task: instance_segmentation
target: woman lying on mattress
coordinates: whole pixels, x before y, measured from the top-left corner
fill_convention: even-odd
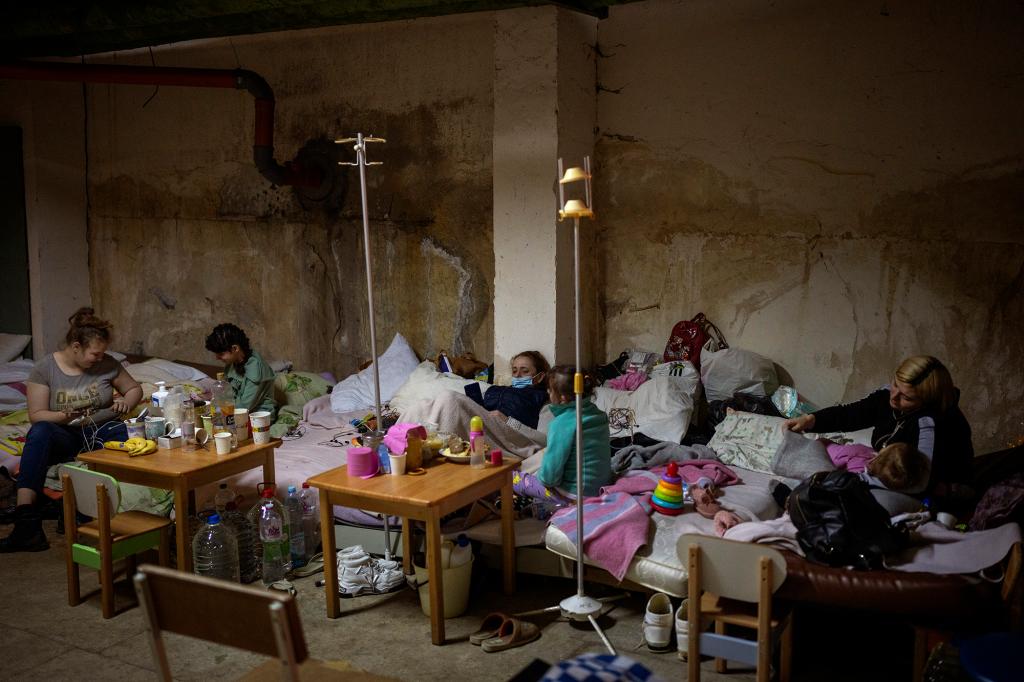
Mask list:
[[[142,388],[117,361],[105,353],[111,338],[112,324],[95,316],[92,308],[81,308],[71,318],[65,346],[36,363],[27,381],[28,412],[32,426],[27,435],[17,482],[17,502],[14,531],[0,542],[0,553],[46,550],[49,546],[41,524],[41,514],[36,503],[50,465],[73,460],[79,452],[95,449],[100,441],[127,439],[126,429],[119,418],[130,413],[142,398]]]
[[[509,362],[513,377],[512,386],[490,386],[484,394],[468,395],[480,385],[474,383],[467,386],[465,395],[446,390],[432,399],[423,401],[406,409],[401,421],[423,423],[431,422],[438,425],[440,430],[468,437],[468,425],[472,415],[484,418],[484,428],[488,442],[508,454],[522,458],[528,457],[545,446],[545,433],[538,429],[541,411],[548,399],[545,380],[550,366],[540,351],[531,350],[519,353]]]

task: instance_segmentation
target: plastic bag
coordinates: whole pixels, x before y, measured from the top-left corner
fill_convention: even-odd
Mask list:
[[[788,418],[792,418],[811,413],[818,409],[814,405],[807,401],[792,387],[784,385],[780,385],[778,389],[772,394],[771,401],[781,415]]]
[[[704,350],[701,356],[701,377],[708,401],[729,399],[739,392],[761,397],[770,397],[778,387],[779,383],[772,361],[754,352],[735,348],[726,348],[718,351]]]

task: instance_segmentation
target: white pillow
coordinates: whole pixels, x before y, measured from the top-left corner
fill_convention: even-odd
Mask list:
[[[382,404],[391,400],[397,390],[407,379],[420,362],[402,334],[396,334],[387,350],[378,358],[380,389],[380,399]],[[330,394],[331,410],[337,413],[346,412],[374,406],[374,389],[373,366],[370,365],[358,373],[349,376],[338,383]]]
[[[183,381],[197,381],[210,378],[203,372],[193,367],[161,358],[152,358],[139,363],[126,365],[126,371],[137,381],[141,383],[146,382],[154,384],[158,381],[165,381],[169,386],[175,383]]]
[[[405,382],[395,393],[390,402],[391,407],[401,414],[421,400],[435,398],[442,390],[450,390],[463,395],[465,386],[474,383],[479,383],[482,394],[491,386],[485,382],[476,382],[451,373],[443,373],[439,372],[433,362],[428,360],[419,364],[409,376]]]
[[[679,376],[656,375],[632,391],[622,391],[605,387],[595,388],[594,403],[605,412],[615,408],[632,408],[636,423],[635,430],[656,440],[680,443],[687,430],[694,407],[695,396],[699,388],[699,374],[690,362],[685,362]],[[611,437],[629,436],[629,428],[611,429]]]
[[[0,333],[0,362],[8,362],[20,357],[31,339],[30,335],[4,333]]]

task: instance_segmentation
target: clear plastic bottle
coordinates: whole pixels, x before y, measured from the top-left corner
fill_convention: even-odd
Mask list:
[[[311,488],[308,482],[303,482],[300,494],[300,499],[302,503],[302,527],[305,540],[307,561],[315,554],[320,543],[319,502],[319,496],[317,491]]]
[[[183,407],[186,398],[184,392],[180,386],[174,386],[168,390],[167,394],[161,401],[160,406],[167,421],[173,424],[174,430],[181,428]]]
[[[285,503],[285,507],[287,514],[289,530],[290,553],[292,569],[306,565],[307,559],[302,517],[302,504],[295,486],[288,486],[288,493]]]
[[[162,381],[155,382],[156,389],[151,395],[151,402],[152,406],[150,412],[150,416],[163,416],[163,401],[168,396],[168,392],[166,388],[166,382]]]
[[[221,483],[214,499],[215,507],[218,513],[224,513],[228,503],[233,503],[236,497],[235,491],[228,486],[227,483]]]
[[[470,421],[470,427],[469,431],[470,439],[470,466],[473,468],[482,468],[486,466],[485,459],[486,444],[484,439],[483,422],[479,416],[473,416]]]
[[[465,534],[460,534],[457,538],[451,550],[449,561],[449,567],[454,568],[469,562],[472,558],[472,547],[469,539]]]
[[[197,442],[195,437],[196,421],[196,412],[194,403],[191,399],[187,399],[183,404],[181,421],[182,449],[185,452],[193,452],[197,450]]]
[[[217,374],[217,379],[212,389],[213,428],[214,434],[210,434],[211,440],[215,434],[223,431],[229,432],[232,437],[232,448],[237,447],[237,437],[235,431],[235,419],[234,415],[235,405],[235,397],[230,383],[225,380],[223,372]]]
[[[262,580],[265,585],[269,585],[284,578],[291,566],[288,529],[284,507],[274,497],[274,488],[269,486],[263,490],[261,501],[258,507],[258,524],[260,541],[262,545]]]
[[[192,543],[194,570],[196,574],[235,582],[239,582],[239,562],[237,541],[233,530],[221,522],[220,516],[215,513],[210,516],[194,537]]]
[[[235,533],[238,549],[239,576],[242,583],[252,583],[261,576],[261,557],[257,558],[254,549],[254,545],[258,538],[257,530],[252,524],[237,508],[236,504],[233,500],[227,503],[225,510],[221,517],[224,524],[232,528]]]

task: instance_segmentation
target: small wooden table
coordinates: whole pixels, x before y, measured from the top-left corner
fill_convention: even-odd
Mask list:
[[[78,460],[89,464],[92,470],[111,475],[120,481],[173,491],[176,516],[177,565],[180,571],[192,571],[191,542],[189,535],[190,499],[196,488],[262,465],[265,482],[275,482],[274,449],[282,445],[280,440],[272,439],[268,444],[248,443],[225,455],[217,455],[211,442],[203,449],[185,453],[181,448],[161,449],[150,455],[130,457],[124,452],[102,449],[78,455]]]
[[[492,492],[501,491],[501,503],[504,592],[511,595],[515,588],[515,555],[512,471],[520,465],[516,461],[476,470],[464,464],[442,462],[426,467],[424,475],[380,475],[367,479],[349,475],[345,465],[309,478],[310,485],[319,488],[327,616],[334,619],[340,615],[335,538],[333,530],[333,505],[339,505],[358,508],[402,517],[403,569],[407,575],[411,572],[411,545],[410,520],[425,521],[427,536],[427,566],[429,585],[432,642],[436,645],[444,644],[444,603],[441,558],[440,518]]]

